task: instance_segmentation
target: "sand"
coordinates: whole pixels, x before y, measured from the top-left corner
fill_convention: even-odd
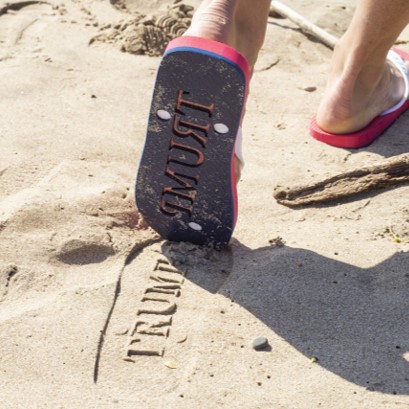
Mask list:
[[[308,125],[322,94],[331,50],[301,33],[293,23],[282,19],[270,19],[266,40],[255,71],[244,126],[245,167],[239,187],[239,220],[230,247],[221,252],[186,244],[166,243],[147,227],[136,210],[133,195],[135,175],[144,140],[147,115],[154,78],[163,41],[178,32],[175,27],[148,43],[139,34],[168,14],[172,1],[52,0],[48,2],[0,2],[0,346],[0,405],[1,409],[152,408],[340,409],[409,408],[409,273],[409,186],[383,190],[326,206],[291,209],[278,204],[272,196],[275,187],[310,183],[408,151],[409,117],[405,115],[371,146],[357,150],[336,149],[309,138]],[[299,2],[289,0],[285,3],[335,35],[341,35],[349,22],[355,1],[345,0]],[[259,336],[268,337],[269,347],[263,351],[253,351],[252,341]],[[400,47],[409,52],[409,33],[402,33]],[[188,7],[178,23],[187,24],[191,14]],[[129,46],[137,40],[142,42],[140,49]],[[317,87],[315,92],[306,92],[305,87]],[[182,4],[197,6],[197,0]]]

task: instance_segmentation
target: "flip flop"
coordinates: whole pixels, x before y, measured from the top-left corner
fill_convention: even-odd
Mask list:
[[[346,148],[360,148],[368,145],[384,132],[388,127],[392,125],[397,118],[409,108],[409,103],[408,99],[409,93],[409,72],[404,62],[409,61],[409,54],[395,48],[389,51],[387,58],[390,62],[395,65],[402,75],[405,85],[405,90],[404,95],[401,100],[396,105],[382,113],[363,129],[354,133],[346,134],[331,134],[321,129],[318,125],[314,116],[310,126],[310,132],[311,136],[318,140],[334,146]]]
[[[194,37],[182,36],[170,42],[165,52],[158,71],[149,116],[145,145],[138,171],[135,193],[137,207],[149,225],[165,239],[209,245],[219,249],[227,245],[232,235],[237,218],[237,196],[234,166],[234,155],[241,157],[239,146],[240,132],[239,127],[247,94],[250,71],[247,62],[243,56],[231,47],[215,41]]]

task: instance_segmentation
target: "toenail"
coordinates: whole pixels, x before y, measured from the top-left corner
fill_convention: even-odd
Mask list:
[[[214,128],[217,133],[221,134],[225,134],[229,132],[229,128],[225,124],[221,123],[216,123],[215,125],[214,123]]]
[[[168,111],[161,109],[160,108],[157,112],[157,115],[160,119],[165,120],[169,120],[171,117],[170,113]]]

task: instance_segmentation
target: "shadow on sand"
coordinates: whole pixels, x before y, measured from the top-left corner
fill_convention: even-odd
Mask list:
[[[188,269],[187,278],[208,291],[225,295],[246,309],[308,358],[318,357],[318,364],[348,381],[371,390],[391,394],[409,395],[409,363],[403,355],[409,352],[409,273],[405,266],[409,266],[409,253],[400,253],[373,267],[364,269],[328,258],[308,250],[288,247],[265,247],[254,250],[247,248],[237,241],[215,261],[210,260],[198,267]]]

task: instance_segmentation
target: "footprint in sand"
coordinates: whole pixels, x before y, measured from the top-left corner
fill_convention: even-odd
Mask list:
[[[109,257],[115,254],[115,252],[112,245],[96,241],[90,240],[73,239],[68,241],[63,244],[56,254],[56,258],[63,263],[73,265],[79,265],[99,263],[103,262]]]
[[[0,8],[0,49],[2,50],[0,54],[0,61],[5,59],[12,58],[13,51],[22,41],[28,29],[32,27],[37,22],[41,16],[48,14],[52,11],[51,5],[41,1],[25,1],[19,2],[9,3]],[[35,36],[30,38],[31,43],[30,52],[35,51],[35,48],[38,47],[38,41]],[[26,43],[24,47],[28,47]]]
[[[101,27],[101,33],[91,39],[90,44],[107,43],[117,44],[122,51],[134,54],[143,54],[151,56],[160,56],[163,52],[168,44],[172,39],[181,35],[186,31],[190,24],[193,13],[193,6],[178,2],[164,10],[155,11],[155,14],[142,14],[139,2],[137,9],[132,1],[121,0],[119,1],[111,1],[114,7],[123,12],[128,14],[129,18],[113,26],[110,24]],[[146,7],[147,11],[150,12],[150,7]]]

